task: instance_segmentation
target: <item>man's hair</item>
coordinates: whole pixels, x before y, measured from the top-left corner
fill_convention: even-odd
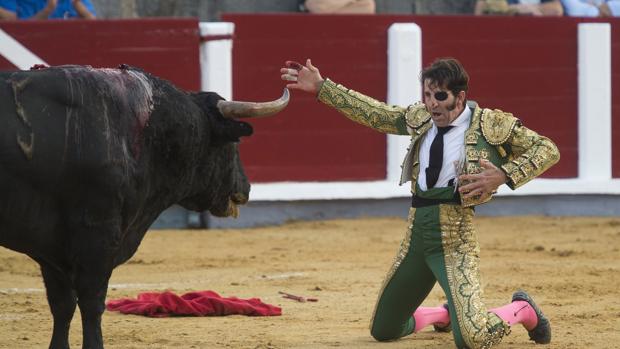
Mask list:
[[[459,61],[453,58],[438,58],[431,65],[426,67],[422,72],[420,78],[422,85],[427,78],[430,82],[430,83],[435,84],[439,87],[446,88],[456,95],[461,91],[467,92],[468,86],[469,76]]]

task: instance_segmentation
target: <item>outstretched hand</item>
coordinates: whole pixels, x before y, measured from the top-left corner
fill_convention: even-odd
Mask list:
[[[291,82],[286,87],[300,90],[315,94],[318,92],[324,79],[320,75],[319,69],[313,66],[310,59],[307,59],[305,66],[299,63],[292,61],[285,61],[285,67],[280,69],[282,80]]]
[[[496,191],[499,186],[506,183],[508,178],[504,172],[489,161],[484,159],[480,159],[479,163],[482,169],[481,173],[475,174],[467,174],[459,176],[459,183],[468,183],[459,187],[459,191],[463,198],[470,198],[478,195],[483,198],[490,196]]]

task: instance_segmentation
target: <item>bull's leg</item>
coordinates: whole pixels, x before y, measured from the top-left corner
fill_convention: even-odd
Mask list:
[[[53,316],[53,333],[49,348],[52,349],[69,349],[69,331],[70,325],[76,306],[76,295],[73,290],[68,276],[49,266],[42,264],[41,270],[46,289],[48,302]]]
[[[120,209],[123,205],[115,199],[109,197],[109,193],[105,191],[94,191],[85,198],[75,210],[76,214],[71,216],[77,220],[69,222],[74,233],[71,245],[74,256],[74,287],[77,293],[78,303],[82,319],[83,339],[82,345],[83,349],[103,349],[103,340],[101,328],[101,318],[105,308],[105,300],[109,279],[113,270],[115,257],[118,253],[122,242]]]
[[[81,247],[77,252],[77,262],[75,268],[74,280],[82,322],[83,336],[82,348],[87,349],[103,349],[103,343],[101,324],[101,316],[105,309],[105,299],[107,292],[108,282],[113,269],[112,262],[115,249],[110,248],[114,234],[109,231],[110,224],[102,221],[99,229],[93,227],[89,232],[81,231],[82,239],[76,244]]]
[[[83,337],[83,349],[103,349],[103,341],[101,327],[101,318],[105,308],[105,300],[109,278],[111,274],[111,267],[108,271],[102,268],[92,268],[94,269],[83,270],[77,275],[76,284],[78,303],[82,319]]]

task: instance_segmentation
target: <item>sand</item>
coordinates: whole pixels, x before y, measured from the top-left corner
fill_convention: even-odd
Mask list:
[[[394,342],[378,343],[370,337],[368,327],[378,290],[404,235],[405,222],[399,218],[383,218],[305,222],[293,222],[281,226],[236,230],[155,230],[148,233],[136,255],[127,263],[117,268],[110,281],[108,299],[134,297],[140,292],[169,290],[181,294],[189,291],[212,290],[222,295],[244,298],[258,297],[264,302],[282,307],[282,317],[249,317],[245,316],[150,318],[105,311],[103,318],[103,331],[106,348],[380,348],[453,348],[452,334],[433,332],[431,328]],[[620,218],[536,217],[477,218],[481,251],[481,262],[486,304],[491,308],[506,303],[515,289],[528,290],[551,320],[553,331],[552,344],[545,346],[535,346],[522,327],[516,325],[498,348],[620,348]],[[51,333],[52,323],[38,266],[26,256],[0,248],[0,348],[47,348]],[[81,348],[81,328],[79,312],[75,314],[71,330],[71,346]],[[441,290],[436,286],[423,305],[436,306],[445,302]],[[282,298],[278,291],[318,298],[318,302],[299,302]]]

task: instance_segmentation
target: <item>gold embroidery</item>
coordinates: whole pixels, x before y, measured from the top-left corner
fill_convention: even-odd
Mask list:
[[[518,125],[514,130],[512,137],[509,141],[513,152],[513,157],[512,161],[505,164],[502,167],[510,179],[509,186],[513,189],[517,188],[543,173],[560,160],[560,155],[556,145],[550,140],[525,127]]]
[[[478,136],[476,133],[472,132],[471,133],[467,133],[466,138],[466,144],[469,145],[476,145],[478,141]]]
[[[481,149],[479,153],[481,158],[483,159],[487,159],[488,161],[489,157],[489,152],[488,150],[483,148],[484,149]]]
[[[479,158],[479,154],[477,150],[473,147],[467,147],[467,152],[466,150],[467,156],[467,161],[472,162],[478,162]]]
[[[505,158],[507,155],[507,153],[503,146],[500,145],[495,148],[498,150],[499,155],[503,158]]]
[[[535,154],[530,160],[533,166],[537,169],[538,169],[542,168],[545,164],[545,159],[542,154]]]
[[[482,168],[478,165],[477,159],[475,162],[468,163],[466,173],[469,174],[477,174],[481,172],[482,172]]]
[[[411,179],[413,184],[414,184],[412,188],[412,194],[415,190],[415,183],[417,183],[417,180],[419,172],[419,162],[417,161],[413,164],[412,168],[412,172]]]
[[[405,120],[405,113],[409,110],[399,106],[388,105],[365,95],[349,89],[330,80],[326,79],[321,88],[318,95],[319,100],[329,106],[333,107],[350,119],[361,124],[379,131],[385,133],[406,135],[409,134]]]
[[[520,169],[525,176],[528,177],[532,175],[535,171],[535,169],[533,165],[529,162],[525,162],[520,168]]]
[[[511,135],[516,125],[518,124],[519,120],[510,113],[506,113],[499,110],[495,110],[485,109],[481,117],[481,127],[482,133],[488,143],[492,145],[497,145],[505,143]]]
[[[421,133],[420,128],[428,123],[430,126],[431,115],[426,109],[425,105],[420,102],[416,102],[415,104],[409,107],[405,115],[406,122],[408,126],[414,129],[418,135]]]
[[[480,251],[473,225],[473,210],[455,205],[440,205],[440,224],[442,235],[442,243],[447,276],[451,288],[450,293],[456,312],[456,316],[462,337],[468,347],[472,349],[483,348],[488,348],[500,342],[505,334],[509,332],[509,327],[496,315],[489,312],[482,301],[483,293],[479,269],[479,257]]]

